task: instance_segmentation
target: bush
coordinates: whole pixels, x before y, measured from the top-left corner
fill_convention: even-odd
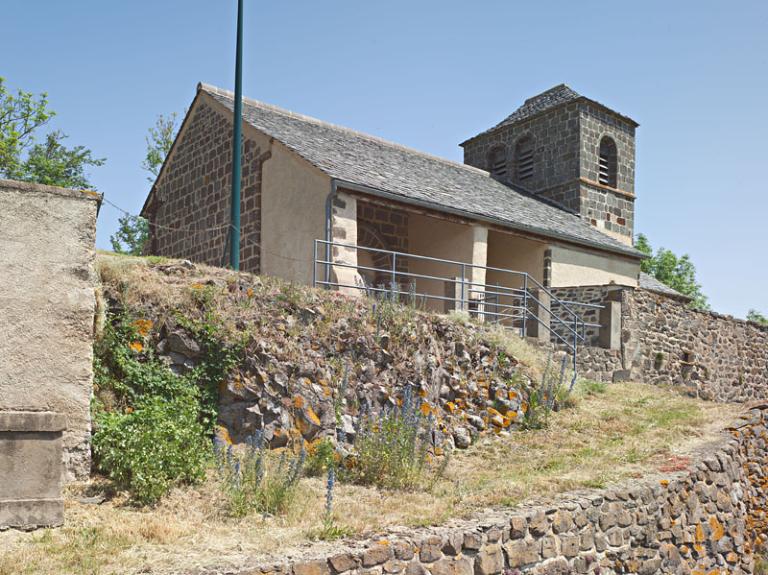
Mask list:
[[[97,342],[94,351],[95,393],[94,408],[95,432],[93,440],[94,458],[97,468],[113,480],[118,488],[128,489],[136,503],[153,504],[176,484],[196,482],[204,477],[203,468],[211,453],[210,438],[216,419],[218,403],[217,385],[236,362],[241,349],[237,346],[226,347],[221,343],[216,326],[210,318],[204,322],[182,322],[201,346],[204,355],[194,369],[183,375],[174,374],[156,355],[150,345],[152,321],[121,315],[110,317],[103,335]]]
[[[406,390],[400,407],[388,409],[374,417],[370,414],[361,416],[360,427],[355,443],[355,455],[347,460],[341,479],[365,485],[374,485],[381,488],[410,489],[418,486],[425,478],[425,474],[431,471],[429,449],[431,445],[431,424],[420,412],[415,404],[410,387]]]
[[[115,483],[118,488],[129,490],[136,501],[142,504],[154,504],[176,484],[197,482],[202,479],[210,450],[203,427],[198,420],[199,407],[195,398],[188,395],[169,400],[156,396],[146,400],[135,410],[128,409],[129,413],[103,412],[97,416],[98,429],[93,438],[93,447],[99,466]]]
[[[253,511],[269,514],[275,514],[283,512],[288,508],[296,492],[296,487],[301,476],[305,458],[304,449],[296,457],[289,457],[284,450],[276,462],[271,454],[267,453],[262,435],[259,431],[248,443],[244,451],[237,454],[231,446],[216,445],[216,457],[219,476],[227,503],[227,511],[233,517],[243,517]]]

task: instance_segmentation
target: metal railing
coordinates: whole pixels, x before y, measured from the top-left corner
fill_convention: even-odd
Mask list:
[[[597,304],[584,304],[559,299],[529,273],[500,268],[326,240],[315,239],[313,254],[313,285],[317,287],[355,289],[374,296],[379,295],[435,308],[443,307],[443,311],[455,310],[517,330],[525,338],[533,328],[546,330],[551,340],[562,345],[573,355],[573,384],[576,380],[578,347],[585,342],[587,327],[600,327],[596,324],[588,324],[571,308],[580,306],[600,308]],[[478,271],[496,277],[499,281],[492,283],[474,281]],[[344,261],[343,253],[355,253],[354,263]],[[368,265],[361,263],[361,253],[372,262]],[[559,313],[552,312],[552,304],[558,305]],[[342,270],[352,270],[348,275]]]

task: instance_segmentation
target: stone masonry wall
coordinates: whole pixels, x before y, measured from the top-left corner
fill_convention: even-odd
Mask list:
[[[151,254],[186,259],[220,267],[227,262],[227,239],[230,214],[232,131],[232,120],[204,101],[200,100],[194,109],[157,183],[145,213],[150,222]],[[260,268],[261,214],[261,165],[269,156],[260,149],[253,140],[243,137],[241,208],[241,270],[259,274]]]
[[[560,574],[583,573],[696,574],[751,573],[754,565],[753,552],[756,543],[765,539],[766,515],[766,436],[768,429],[764,405],[753,408],[718,441],[701,449],[669,470],[608,489],[572,493],[550,502],[532,503],[505,510],[486,511],[471,520],[455,521],[439,528],[395,529],[385,537],[335,547],[334,552],[267,564],[248,572],[285,575],[496,575],[508,573]]]
[[[645,290],[626,290],[622,296],[623,357],[626,369],[631,369],[633,379],[650,383],[686,386],[690,392],[703,398],[721,401],[746,401],[766,398],[768,394],[768,327],[711,312],[692,310],[680,301]]]
[[[533,140],[534,152],[534,175],[520,184],[526,189],[549,197],[549,190],[566,182],[576,180],[579,175],[579,108],[576,102],[517,123],[484,134],[464,144],[464,163],[489,171],[490,152],[498,148],[504,148],[507,159],[507,177],[505,181],[509,183],[514,182],[515,172],[515,160],[514,156],[516,144],[522,137],[531,136]],[[577,198],[570,198],[564,203],[567,205]],[[575,203],[571,208],[579,209]]]
[[[357,207],[358,243],[361,246],[408,253],[408,213],[402,210],[358,200]],[[373,252],[368,252],[375,267],[379,269],[390,270],[392,265],[390,255]],[[391,275],[386,272],[376,273],[372,281],[374,286],[387,285],[391,282]],[[396,271],[405,273],[408,271],[408,258],[399,258],[396,263]],[[398,282],[404,285],[408,284],[407,276],[398,277]]]
[[[39,469],[39,461],[14,462],[14,453],[7,453],[1,448],[9,432],[23,432],[31,435],[24,445],[48,439],[51,432],[63,430],[63,475],[58,461],[56,470],[64,479],[87,478],[90,468],[90,452],[93,332],[96,286],[94,272],[96,217],[100,198],[99,194],[5,180],[0,180],[0,330],[0,465],[4,481],[0,481],[0,499],[22,484],[29,490],[37,483],[34,470]],[[15,464],[16,470],[28,476],[9,479]],[[64,418],[63,425],[52,428],[50,421]],[[33,412],[27,417],[22,417],[18,412]]]

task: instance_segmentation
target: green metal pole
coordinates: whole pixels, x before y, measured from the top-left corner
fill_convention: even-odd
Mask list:
[[[242,54],[243,32],[243,0],[238,0],[237,34],[236,57],[235,84],[234,116],[233,121],[233,147],[232,168],[230,250],[229,266],[234,270],[240,270],[240,223],[241,193],[242,121]]]

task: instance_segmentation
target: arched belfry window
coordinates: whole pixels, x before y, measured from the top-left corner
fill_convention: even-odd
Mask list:
[[[534,174],[534,149],[533,140],[530,136],[526,136],[518,140],[515,149],[515,178],[517,182],[524,182],[532,178]]]
[[[615,142],[609,137],[605,136],[600,140],[599,155],[599,166],[598,173],[599,183],[616,188],[617,184],[617,150]]]
[[[499,179],[504,179],[507,175],[507,167],[506,148],[499,146],[492,149],[489,155],[489,171],[491,175]]]

